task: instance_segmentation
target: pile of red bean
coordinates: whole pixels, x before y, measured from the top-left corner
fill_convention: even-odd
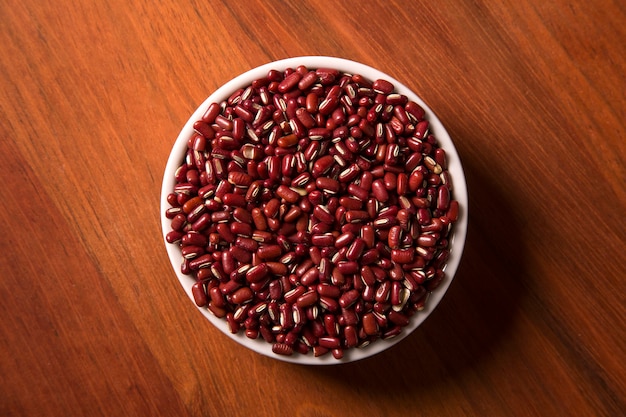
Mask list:
[[[329,352],[339,360],[346,350],[398,335],[414,313],[424,308],[429,293],[444,280],[443,268],[449,256],[448,237],[459,212],[458,202],[451,197],[452,186],[444,150],[438,146],[422,107],[394,90],[393,84],[383,79],[372,81],[332,69],[309,69],[303,66],[283,71],[274,70],[233,93],[225,102],[211,104],[202,118],[194,123],[195,134],[189,138],[186,155],[176,174],[176,185],[168,197],[171,228],[165,240],[182,248],[182,272],[196,278],[192,291],[196,304],[225,319],[232,333],[243,331],[248,338],[264,338],[276,354],[310,353],[319,356]]]

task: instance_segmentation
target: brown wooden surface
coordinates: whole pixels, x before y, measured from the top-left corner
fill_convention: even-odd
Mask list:
[[[616,416],[626,414],[625,156],[626,152],[626,8],[621,1],[399,1],[377,2],[273,1],[45,2],[34,0],[0,1],[0,416],[130,416],[135,415],[228,416]],[[359,61],[393,75],[420,95],[446,124],[464,163],[470,192],[470,220],[466,252],[454,284],[431,318],[411,336],[392,349],[369,360],[341,366],[303,368],[254,354],[223,336],[199,315],[180,287],[167,258],[160,233],[159,192],[166,159],[177,134],[193,110],[221,83],[261,63],[298,55],[335,55]]]

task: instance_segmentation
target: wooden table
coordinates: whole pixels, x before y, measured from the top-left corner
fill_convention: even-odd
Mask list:
[[[0,301],[0,416],[203,416],[523,416],[616,416],[626,414],[626,242],[625,238],[626,72],[626,9],[620,1],[546,1],[343,2],[333,5],[325,1],[155,2],[52,2],[7,0],[0,4]],[[463,160],[470,192],[470,219],[466,252],[457,275],[444,300],[425,324],[394,348],[368,360],[340,366],[312,367],[292,365],[256,354],[229,340],[202,318],[182,290],[167,259],[160,230],[159,197],[164,166],[174,140],[192,111],[223,82],[253,67],[276,59],[302,55],[338,55],[380,68],[416,91],[445,123]]]

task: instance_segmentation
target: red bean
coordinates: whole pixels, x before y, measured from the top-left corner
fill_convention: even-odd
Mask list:
[[[351,261],[355,261],[359,259],[364,250],[366,246],[365,242],[360,238],[356,238],[349,247],[346,253],[347,259]]]
[[[386,80],[382,79],[376,79],[373,84],[372,87],[375,91],[386,94],[390,94],[394,89],[394,88],[393,84]]]
[[[286,201],[290,203],[295,203],[299,200],[300,196],[297,192],[290,188],[284,185],[280,185],[276,190],[276,195],[282,198]]]
[[[459,212],[459,208],[458,201],[454,200],[453,200],[449,202],[449,207],[447,213],[446,211],[446,216],[448,220],[452,223],[456,222],[458,220]]]
[[[333,194],[339,192],[340,188],[340,183],[336,180],[332,178],[326,177],[318,177],[316,180],[316,186],[321,190]]]
[[[283,79],[278,86],[278,91],[282,93],[284,93],[296,87],[300,81],[302,77],[300,73],[294,72],[288,76]]]
[[[201,282],[197,282],[193,284],[192,289],[192,294],[195,302],[198,307],[202,307],[206,306],[208,301],[206,292],[205,291],[204,286]]]
[[[314,177],[317,177],[326,173],[335,162],[334,158],[330,155],[325,155],[315,161],[313,165],[312,172],[311,172]]]
[[[297,298],[296,303],[299,307],[308,307],[315,304],[318,300],[319,298],[318,293],[314,290],[309,290]]]
[[[259,258],[264,260],[267,259],[274,259],[279,258],[282,254],[282,250],[280,246],[275,244],[268,244],[266,245],[261,245],[256,252],[256,254]]]
[[[413,248],[407,249],[392,249],[391,254],[391,260],[400,264],[406,264],[412,262],[414,258],[415,252]]]
[[[388,244],[391,249],[398,249],[400,246],[402,231],[402,227],[398,225],[394,226],[392,226],[390,230],[389,229],[388,240]]]
[[[341,342],[339,338],[337,337],[327,336],[323,336],[318,339],[318,344],[322,347],[330,349],[335,349],[340,347],[341,346]]]
[[[329,224],[333,224],[334,220],[334,217],[330,211],[326,206],[319,205],[314,207],[313,212],[313,216],[314,216],[319,220],[324,223]]]
[[[326,234],[318,234],[311,236],[311,242],[313,245],[322,247],[323,246],[330,246],[334,245],[334,241],[335,239],[333,235],[328,233]]]
[[[362,317],[363,328],[366,334],[370,336],[373,336],[378,334],[378,325],[376,321],[376,319],[373,313],[367,313]]]
[[[237,290],[231,295],[231,301],[235,304],[242,304],[250,301],[253,299],[254,295],[253,291],[248,287],[242,287]]]
[[[389,194],[387,190],[383,181],[379,179],[372,182],[372,193],[377,200],[381,202],[387,202],[389,199]]]
[[[280,355],[287,356],[292,356],[294,352],[292,347],[287,344],[283,343],[275,343],[272,345],[272,349],[273,353]]]
[[[369,194],[367,190],[361,187],[354,184],[349,184],[347,190],[350,195],[359,200],[364,201],[368,198]]]

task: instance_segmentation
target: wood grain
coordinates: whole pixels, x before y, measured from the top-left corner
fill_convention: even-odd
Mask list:
[[[0,416],[139,415],[450,416],[501,415],[614,416],[626,414],[626,233],[626,124],[626,9],[620,1],[448,1],[328,2],[322,1],[102,2],[98,4],[7,0],[0,4],[0,300]],[[300,367],[256,355],[224,337],[197,313],[176,280],[162,243],[158,213],[160,185],[169,150],[190,113],[219,85],[250,68],[276,59],[302,55],[338,55],[380,68],[416,91],[439,116],[453,138],[463,161],[470,192],[468,248],[456,278],[442,304],[422,327],[393,349],[362,362],[332,367]]]

